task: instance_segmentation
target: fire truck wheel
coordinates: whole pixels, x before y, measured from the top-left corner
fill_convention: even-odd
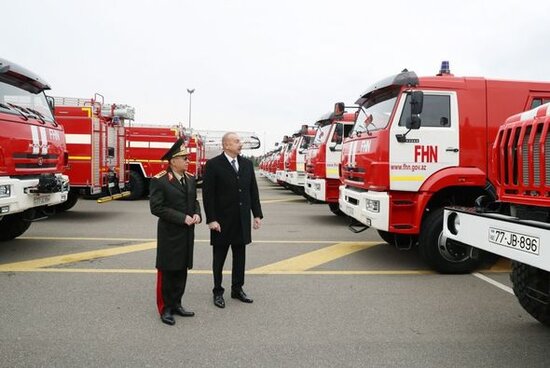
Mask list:
[[[448,274],[457,274],[470,273],[478,267],[482,260],[481,256],[475,259],[470,257],[471,247],[455,242],[448,241],[443,232],[443,208],[439,208],[431,211],[424,219],[419,237],[419,249],[420,253],[426,262],[435,270],[441,273]]]
[[[24,219],[23,213],[16,213],[18,214],[9,215],[5,216],[0,219],[0,241],[6,241],[11,240],[23,234],[30,226],[31,222]]]
[[[510,277],[513,284],[514,293],[517,297],[520,304],[528,313],[540,322],[547,326],[550,326],[550,276],[549,272],[518,262],[512,261],[512,270]]]
[[[336,215],[341,216],[345,216],[345,212],[344,214],[339,208],[339,204],[337,203],[330,203],[328,204],[331,212]]]
[[[134,171],[130,171],[129,180],[129,189],[132,194],[124,199],[130,200],[134,200],[139,199],[143,197],[145,193],[145,181],[143,177],[138,173]]]
[[[55,205],[55,211],[59,213],[64,212],[74,207],[77,202],[79,197],[78,194],[70,191],[68,195],[68,197],[66,201],[57,205]]]

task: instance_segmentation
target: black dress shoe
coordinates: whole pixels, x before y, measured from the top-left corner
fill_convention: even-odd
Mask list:
[[[214,295],[213,300],[214,301],[214,305],[220,308],[225,308],[225,301],[222,295]]]
[[[246,303],[252,303],[253,301],[253,299],[249,298],[244,291],[240,290],[241,291],[233,292],[231,294],[231,298],[238,299],[243,302]]]
[[[170,310],[166,310],[162,313],[161,318],[162,322],[169,325],[175,325],[175,320]]]
[[[196,314],[192,311],[185,310],[182,306],[178,306],[174,309],[174,313],[180,316],[187,317],[192,317]]]

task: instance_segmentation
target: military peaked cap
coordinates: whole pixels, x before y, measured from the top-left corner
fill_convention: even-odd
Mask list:
[[[187,156],[188,152],[185,146],[183,138],[179,138],[167,152],[162,156],[161,160],[169,160],[172,158],[180,156]]]

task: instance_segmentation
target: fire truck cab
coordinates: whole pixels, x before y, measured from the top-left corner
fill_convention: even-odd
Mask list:
[[[67,152],[63,128],[54,119],[51,103],[43,92],[50,89],[49,85],[35,74],[5,59],[0,59],[0,241],[10,240],[21,235],[29,228],[31,221],[41,218],[53,213],[53,206],[66,201],[69,189],[68,177],[62,174],[67,161]]]
[[[290,154],[291,148],[292,150],[293,139],[287,135],[285,135],[282,140],[280,145],[281,149],[276,157],[275,168],[275,182],[280,185],[287,187],[286,180],[285,163]]]
[[[285,186],[297,194],[302,195],[304,194],[304,189],[306,173],[305,168],[305,158],[307,150],[312,141],[315,136],[316,128],[306,125],[302,125],[302,128],[292,136],[292,143],[287,152],[289,153],[285,155],[284,170],[285,177],[284,178]]]
[[[357,119],[350,137],[345,140],[341,164],[342,172],[339,200],[339,206],[342,211],[366,226],[375,228],[384,240],[405,250],[418,245],[421,254],[431,267],[442,273],[464,273],[476,269],[483,257],[472,248],[458,245],[443,236],[443,208],[448,205],[472,205],[477,197],[494,191],[494,185],[488,179],[490,147],[501,123],[513,113],[530,109],[537,100],[550,97],[550,83],[499,80],[453,76],[449,71],[448,62],[444,62],[437,76],[420,78],[413,72],[407,70],[378,82],[366,90],[356,102],[360,106]]]
[[[58,122],[64,126],[69,154],[69,164],[65,173],[70,177],[71,186],[68,201],[56,207],[60,211],[64,211],[73,207],[77,203],[79,196],[99,197],[98,202],[104,202],[109,200],[122,198],[131,194],[124,191],[128,178],[125,169],[126,141],[125,123],[134,119],[134,109],[128,105],[114,104],[105,104],[101,95],[95,94],[94,98],[88,99],[61,97],[54,97],[55,105],[55,115]]]
[[[356,113],[345,113],[345,105],[342,103],[337,103],[333,112],[326,114],[319,118],[315,124],[318,128],[312,144],[306,154],[306,169],[307,175],[305,181],[305,190],[306,198],[311,201],[328,203],[330,210],[336,214],[341,214],[339,207],[338,200],[340,181],[339,165],[340,165],[343,140],[350,132],[354,124]]]

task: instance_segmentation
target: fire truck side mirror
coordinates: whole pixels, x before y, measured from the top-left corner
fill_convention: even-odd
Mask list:
[[[334,112],[333,110],[334,115],[339,116],[343,114],[345,109],[345,104],[342,102],[336,102],[334,108]]]
[[[418,115],[422,113],[423,105],[423,92],[421,91],[413,91],[411,94],[410,102],[411,106],[411,115]]]
[[[421,125],[421,120],[419,116],[418,115],[414,115],[406,119],[406,128],[410,130],[413,129],[419,129]]]
[[[410,98],[410,104],[411,116],[406,118],[406,128],[410,130],[413,129],[419,129],[421,125],[421,119],[419,115],[421,114],[423,107],[423,91],[412,91]]]

